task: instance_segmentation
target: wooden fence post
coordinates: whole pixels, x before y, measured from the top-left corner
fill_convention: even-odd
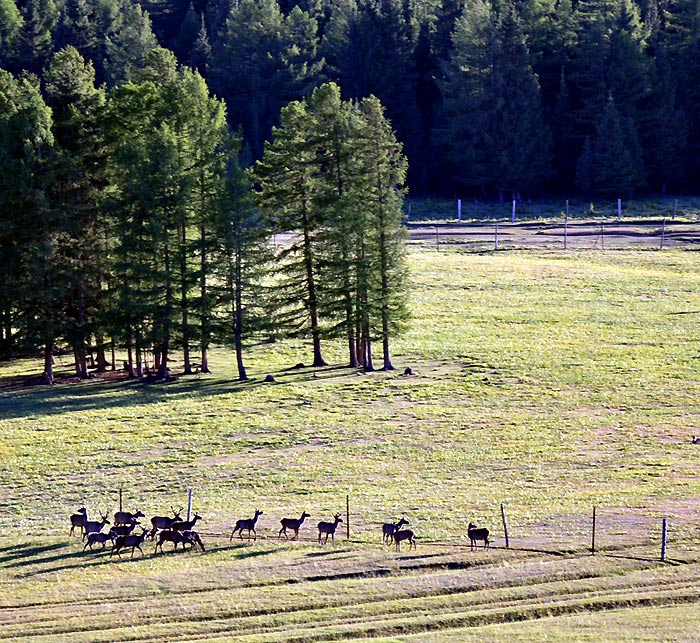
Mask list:
[[[507,521],[503,502],[500,506],[501,510],[501,515],[504,529],[506,548],[509,548],[509,535]]]
[[[596,536],[596,507],[593,507],[592,524],[591,550],[591,554],[595,554],[595,550],[596,542],[595,544]]]
[[[190,521],[191,517],[192,504],[193,498],[193,490],[191,487],[189,490],[188,499],[187,520],[188,521]]]
[[[667,542],[667,518],[663,518],[662,525],[662,535],[661,556],[661,560],[666,562]]]
[[[567,198],[566,203],[565,217],[564,228],[564,249],[567,250],[568,234],[568,229],[569,207],[569,201]]]
[[[122,512],[123,510],[123,485],[120,485],[119,490],[119,511]]]
[[[350,494],[346,495],[346,536],[349,541],[350,538],[350,506],[349,495]]]
[[[665,237],[666,229],[666,218],[664,217],[662,224],[661,238],[660,243],[660,249],[664,248]]]
[[[511,222],[514,223],[515,223],[516,211],[516,202],[515,198],[512,202],[512,211]]]

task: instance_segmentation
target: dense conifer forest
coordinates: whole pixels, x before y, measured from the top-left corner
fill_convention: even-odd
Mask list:
[[[250,337],[307,336],[313,340],[313,364],[323,364],[322,338],[346,338],[349,363],[373,368],[372,341],[381,341],[384,367],[391,368],[389,340],[407,320],[401,229],[402,194],[516,198],[553,194],[604,196],[690,191],[700,177],[700,24],[696,0],[31,0],[0,0],[0,352],[4,357],[41,349],[45,359],[44,381],[52,382],[51,358],[58,345],[72,348],[78,376],[86,376],[89,356],[104,370],[115,347],[128,352],[127,369],[139,376],[148,368],[167,378],[169,353],[182,350],[186,370],[207,369],[207,346],[220,340],[235,345],[241,378],[246,378],[242,344]],[[269,247],[271,234],[298,231],[282,249]]]

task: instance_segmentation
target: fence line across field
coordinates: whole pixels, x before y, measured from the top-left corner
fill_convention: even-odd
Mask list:
[[[546,250],[602,250],[644,248],[661,250],[674,247],[700,246],[700,222],[686,222],[670,221],[666,218],[629,221],[613,219],[592,220],[577,222],[565,216],[561,221],[522,221],[514,223],[510,221],[458,222],[445,221],[415,222],[407,224],[409,241],[419,243],[439,251],[442,247],[459,246],[481,250],[541,249]]]
[[[618,509],[612,509],[606,514],[608,531],[605,535],[608,544],[603,543],[603,549],[609,549],[614,537],[610,530],[621,523],[622,519],[614,520],[621,515],[635,515],[638,529],[645,528],[647,538],[642,542],[636,542],[637,545],[651,546],[650,538],[656,535],[654,526],[658,524],[658,519],[641,515],[637,512]],[[382,523],[359,524],[361,537],[351,537],[351,518],[354,526],[357,524],[351,512],[351,495],[347,494],[345,500],[345,541],[360,544],[385,544],[384,540],[378,540]],[[255,538],[242,537],[242,532],[234,538],[232,526],[224,531],[197,530],[202,537],[221,538],[233,542],[253,543],[258,540],[271,541],[281,541],[281,531],[275,535],[256,532]],[[524,533],[517,537],[519,545],[513,549],[523,551],[533,550],[555,554],[571,551],[570,546],[565,549],[557,548],[555,540],[540,536],[540,540],[545,542],[535,548],[531,534]],[[449,541],[424,539],[419,533],[415,533],[419,543],[449,549],[474,548],[474,542],[466,542],[467,528],[455,535],[455,539]],[[594,555],[601,550],[601,521],[598,507],[593,507],[590,530],[590,546],[586,548]],[[511,549],[511,534],[509,530],[505,504],[501,503],[499,507],[503,530],[504,547],[494,544],[494,539],[502,536],[494,531],[489,531],[490,543],[494,549]],[[668,517],[663,517],[659,531],[661,546],[660,560],[666,562],[668,551]],[[294,539],[287,538],[282,542],[318,542],[318,536],[304,535],[298,533]],[[188,521],[193,507],[194,489],[190,488],[188,492]],[[123,506],[123,484],[118,489],[118,497],[120,512]],[[377,539],[367,539],[366,535],[371,531],[377,534]],[[309,523],[306,531],[316,531],[316,525]],[[586,547],[584,539],[580,539],[580,547]],[[547,539],[550,543],[551,549],[547,548]],[[526,531],[534,529],[531,525]],[[532,546],[528,547],[528,538]],[[627,535],[626,529],[622,534]]]

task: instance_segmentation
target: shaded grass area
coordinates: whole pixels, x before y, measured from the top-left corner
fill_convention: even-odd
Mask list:
[[[694,250],[620,252],[472,253],[446,248],[442,251],[412,250],[412,329],[394,346],[396,371],[367,374],[343,367],[343,346],[328,344],[325,354],[335,367],[290,369],[308,356],[308,346],[286,343],[253,347],[249,354],[251,382],[237,382],[232,356],[222,350],[212,355],[214,375],[182,377],[163,386],[99,379],[51,388],[24,385],[40,366],[32,360],[0,365],[0,500],[4,512],[0,547],[0,641],[310,641],[369,638],[377,641],[540,640],[547,631],[557,640],[607,640],[602,633],[613,626],[623,641],[672,619],[671,640],[690,640],[689,615],[698,608],[698,449],[689,439],[700,432],[700,338],[700,255]],[[121,485],[126,507],[152,515],[185,505],[191,487],[207,551],[154,555],[148,542],[145,555],[111,562],[107,552],[82,553],[78,538],[68,540],[68,515],[85,503],[91,515],[116,509]],[[352,542],[324,548],[312,543],[316,523],[344,509],[350,496]],[[405,515],[418,536],[418,551],[397,553],[381,547],[381,523]],[[227,539],[235,519],[252,516],[256,507],[263,509],[255,546]],[[277,541],[280,518],[310,512],[300,543]],[[490,527],[495,545],[489,552],[470,552],[465,534],[469,521]],[[669,566],[659,563],[660,517],[670,518]],[[591,507],[598,506],[598,556],[589,557]],[[505,503],[514,550],[505,550],[499,508]],[[267,373],[275,374],[275,384],[262,382]],[[69,376],[67,360],[56,367]]]

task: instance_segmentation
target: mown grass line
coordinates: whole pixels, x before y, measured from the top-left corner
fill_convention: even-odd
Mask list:
[[[195,601],[181,614],[183,597],[179,595],[163,597],[157,601],[173,606],[171,614],[165,605],[158,606],[146,602],[142,608],[160,615],[151,619],[141,618],[137,629],[130,623],[131,634],[156,628],[160,635],[175,640],[177,631],[187,635],[200,624],[220,623],[216,627],[231,627],[244,631],[251,628],[260,631],[265,628],[264,621],[282,621],[287,629],[300,627],[312,620],[319,625],[331,622],[349,623],[356,620],[355,615],[361,613],[360,621],[365,622],[403,613],[410,614],[412,619],[418,616],[466,607],[477,610],[495,603],[500,611],[516,606],[565,600],[586,602],[604,596],[613,600],[616,595],[633,593],[663,591],[667,593],[694,588],[694,578],[677,579],[672,576],[680,571],[661,567],[659,574],[670,578],[638,578],[643,569],[636,574],[619,574],[607,577],[588,575],[571,580],[571,572],[560,571],[557,581],[532,578],[532,584],[495,584],[487,589],[482,585],[470,585],[439,592],[426,592],[408,597],[387,599],[391,590],[383,593],[384,598],[370,601],[363,600],[361,588],[355,599],[342,605],[327,606],[310,604],[303,607],[286,608],[281,612],[268,608],[263,612],[234,610],[222,613],[220,609],[212,611],[209,607],[222,605],[218,599],[209,604],[192,597]],[[61,620],[54,620],[60,627],[44,621],[34,628],[29,615],[20,614],[16,617],[25,623],[19,626],[26,635],[38,635],[49,632],[55,635],[78,631],[68,626],[73,617],[92,633],[108,630],[104,635],[117,636],[111,629],[118,623],[125,620],[121,615],[125,608],[121,603],[110,603],[114,613],[104,607],[92,606],[91,613],[100,612],[99,617],[83,613],[70,617],[66,613]],[[323,596],[331,592],[335,582],[314,583],[310,591]],[[4,636],[12,638],[12,628],[8,628]]]

